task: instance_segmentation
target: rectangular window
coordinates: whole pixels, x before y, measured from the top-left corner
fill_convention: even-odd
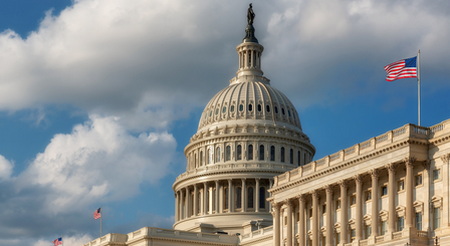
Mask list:
[[[397,231],[402,231],[404,228],[404,217],[398,217],[397,220]]]
[[[350,205],[355,205],[356,203],[356,195],[352,195],[350,198]]]
[[[434,207],[433,210],[433,229],[438,229],[440,226],[440,208],[438,207]]]
[[[434,169],[433,172],[433,180],[437,180],[440,179],[440,169]]]
[[[385,234],[387,231],[387,221],[381,221],[380,226],[380,230],[379,234],[381,235],[385,235]]]
[[[382,186],[381,189],[381,196],[386,196],[388,193],[388,188],[385,184],[385,186]]]
[[[415,176],[415,186],[418,186],[423,184],[423,181],[422,174],[419,174]]]
[[[365,225],[364,228],[364,239],[368,239],[371,234],[371,226],[369,225]]]
[[[403,191],[405,186],[404,180],[400,180],[399,182],[398,180],[397,187],[397,191]]]
[[[371,190],[367,190],[369,191],[365,191],[365,196],[364,197],[365,201],[370,201],[372,199],[371,194]]]
[[[336,209],[340,209],[341,207],[341,200],[339,199],[337,200],[336,201]]]
[[[350,232],[351,242],[353,242],[354,241],[356,237],[356,233],[355,229],[351,229]]]
[[[415,213],[415,225],[416,229],[420,231],[421,229],[422,231],[422,213]]]

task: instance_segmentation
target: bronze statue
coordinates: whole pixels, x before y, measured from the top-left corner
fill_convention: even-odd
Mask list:
[[[250,25],[254,24],[253,23],[253,21],[255,17],[255,15],[252,9],[252,3],[250,3],[249,6],[247,16],[249,26]]]

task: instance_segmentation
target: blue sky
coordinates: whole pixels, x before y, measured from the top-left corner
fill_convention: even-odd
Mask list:
[[[227,85],[237,70],[237,55],[234,48],[243,39],[248,4],[241,1],[87,0],[1,0],[0,6],[0,142],[0,245],[49,245],[53,239],[62,236],[66,246],[79,245],[98,236],[98,222],[92,219],[92,212],[100,206],[104,210],[104,232],[127,233],[145,226],[171,227],[173,219],[173,181],[185,168],[184,147],[195,132],[202,109],[214,94]],[[328,0],[308,1],[288,0],[279,2],[265,1],[254,3],[256,36],[264,47],[262,68],[272,85],[284,92],[296,106],[301,118],[303,129],[317,149],[315,159],[323,157],[408,123],[417,123],[417,81],[412,78],[386,83],[383,66],[400,59],[414,56],[421,48],[422,98],[422,126],[431,126],[449,118],[450,64],[447,60],[450,53],[450,4],[446,1],[380,1],[360,0],[348,1]]]

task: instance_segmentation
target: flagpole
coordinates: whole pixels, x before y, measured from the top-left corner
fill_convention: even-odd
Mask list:
[[[418,87],[418,126],[422,125],[421,124],[421,91],[420,74],[420,49],[418,50],[417,63],[417,69]]]
[[[100,237],[102,237],[102,217],[100,217]]]

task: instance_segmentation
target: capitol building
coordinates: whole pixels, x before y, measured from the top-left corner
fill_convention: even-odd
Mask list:
[[[430,127],[408,124],[314,161],[315,148],[303,130],[298,112],[285,94],[273,87],[261,69],[263,46],[258,42],[253,25],[254,15],[250,5],[244,39],[236,48],[238,56],[238,69],[235,77],[207,103],[199,120],[198,129],[185,148],[186,161],[186,171],[178,176],[173,184],[175,208],[175,220],[172,229],[146,227],[127,234],[111,233],[84,244],[84,246],[192,246],[197,245],[234,246],[364,246],[369,245],[400,246],[450,245],[450,119]]]

